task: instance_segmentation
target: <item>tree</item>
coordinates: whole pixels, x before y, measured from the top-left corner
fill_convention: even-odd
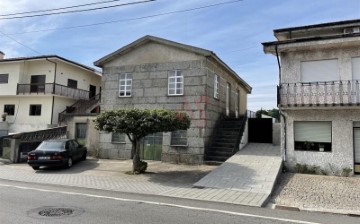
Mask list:
[[[98,115],[94,122],[96,130],[119,133],[125,133],[128,137],[132,144],[131,157],[133,160],[133,173],[144,173],[147,167],[147,163],[140,160],[140,140],[147,135],[158,132],[169,132],[177,130],[185,130],[189,128],[191,122],[190,118],[186,113],[168,110],[161,110],[157,109],[153,110],[145,109],[144,110],[138,109],[122,109],[118,110],[112,110],[104,112]]]

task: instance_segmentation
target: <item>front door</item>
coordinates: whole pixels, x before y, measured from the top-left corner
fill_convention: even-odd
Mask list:
[[[140,155],[141,159],[148,160],[154,160],[161,161],[162,147],[163,133],[161,132],[159,133],[155,133],[147,136],[143,138],[141,146],[141,150]]]
[[[354,172],[358,174],[360,174],[360,128],[354,128]]]

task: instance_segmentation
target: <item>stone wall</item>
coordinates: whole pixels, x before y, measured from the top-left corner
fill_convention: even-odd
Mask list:
[[[154,109],[166,109],[184,111],[191,117],[192,122],[190,127],[187,132],[188,142],[188,146],[180,146],[174,147],[170,145],[171,133],[164,133],[163,138],[163,142],[162,161],[188,163],[202,163],[204,151],[204,139],[206,119],[205,114],[206,101],[204,97],[205,93],[206,74],[202,60],[197,60],[193,61],[170,62],[160,63],[153,63],[134,65],[104,67],[103,88],[101,106],[102,110],[120,109],[127,108]],[[101,156],[105,158],[130,158],[130,154],[131,146],[129,141],[127,144],[111,144],[111,134],[105,133],[100,133],[100,140]],[[168,96],[168,75],[175,70],[182,70],[184,77],[184,95],[180,96]],[[119,97],[119,89],[118,85],[119,75],[123,73],[132,73],[133,79],[131,97]]]

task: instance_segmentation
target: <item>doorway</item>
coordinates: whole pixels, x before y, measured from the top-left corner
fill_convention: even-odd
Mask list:
[[[231,87],[230,83],[227,83],[226,90],[226,116],[229,116],[230,114],[230,99]]]
[[[34,92],[38,93],[41,92],[45,92],[45,85],[46,75],[32,75],[31,78],[30,92]]]
[[[151,134],[143,138],[141,144],[141,148],[140,155],[141,159],[148,160],[152,160],[161,161],[162,148],[163,134],[164,133],[161,132],[157,133]]]
[[[96,86],[90,85],[89,88],[89,99],[93,99],[91,98],[95,97],[96,93]]]
[[[360,174],[360,128],[354,128],[354,171],[356,174]]]

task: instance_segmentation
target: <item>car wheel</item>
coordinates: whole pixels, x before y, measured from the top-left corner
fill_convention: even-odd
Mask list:
[[[39,166],[33,166],[31,167],[35,170],[39,170]]]
[[[84,152],[81,158],[81,160],[86,160],[87,154],[88,153]]]
[[[68,159],[66,164],[66,168],[68,168],[72,167],[73,163],[73,161],[71,157],[69,158]]]

